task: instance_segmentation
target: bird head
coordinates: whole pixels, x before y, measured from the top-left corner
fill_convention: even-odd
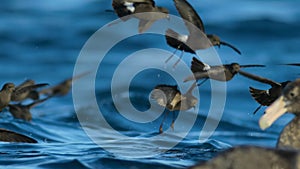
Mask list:
[[[220,47],[220,38],[216,35],[212,34],[208,34],[210,35],[207,35],[208,39],[209,39],[213,46],[217,46]]]
[[[240,66],[238,63],[233,63],[229,66],[231,67],[230,70],[233,74],[235,74],[239,72],[241,67]]]
[[[265,112],[267,112],[261,118],[259,122],[260,127],[264,130],[265,129],[269,127],[280,117],[287,112],[294,113],[297,117],[300,113],[300,79],[297,79],[297,80],[288,84],[287,85],[284,89],[281,96],[267,108]]]
[[[292,84],[289,83],[284,89],[283,94],[283,100],[285,103],[285,107],[287,110],[289,112],[297,114],[300,114],[300,80],[298,80],[298,83],[295,82]]]
[[[15,85],[12,83],[7,83],[3,86],[2,90],[7,90],[5,91],[13,92],[15,89]]]

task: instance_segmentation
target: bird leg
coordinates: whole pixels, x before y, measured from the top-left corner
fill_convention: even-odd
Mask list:
[[[176,49],[173,53],[165,62],[166,63],[174,56],[178,49],[177,47]]]
[[[255,115],[257,112],[262,106],[261,104],[258,108],[257,107],[253,113]]]
[[[173,112],[173,117],[171,125],[172,131],[174,131],[174,127],[175,117],[175,112]]]
[[[167,111],[164,115],[164,116],[159,128],[159,134],[163,133],[163,124],[165,120],[167,115],[168,115],[169,111]]]
[[[179,63],[183,56],[184,51],[182,51],[180,57],[173,66],[174,69],[178,63]]]
[[[205,78],[203,81],[198,84],[197,85],[197,86],[201,86],[202,84],[208,80],[208,78]]]

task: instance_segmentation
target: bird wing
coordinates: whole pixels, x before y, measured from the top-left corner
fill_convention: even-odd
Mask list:
[[[33,85],[36,83],[32,80],[28,79],[29,80],[26,80],[20,84],[15,88],[17,90],[24,87]]]
[[[241,70],[239,70],[239,73],[244,76],[253,80],[263,83],[268,84],[272,86],[281,86],[281,84],[279,83],[266,78],[265,78],[255,75],[245,72]]]
[[[169,105],[173,100],[175,98],[176,94],[180,93],[175,84],[175,86],[169,85],[157,85],[153,91],[151,93],[151,98],[155,100],[160,105],[164,107],[169,106]]]
[[[166,107],[167,103],[167,99],[163,92],[159,89],[154,89],[151,93],[151,99],[153,99],[161,106]]]
[[[273,97],[267,92],[270,90],[262,90],[251,87],[249,87],[249,91],[251,95],[254,99],[254,100],[263,106],[268,106],[274,102],[277,98],[278,97]]]
[[[72,79],[67,79],[56,85],[48,88],[42,89],[44,90],[39,91],[40,94],[45,94],[50,96],[59,95],[63,95],[65,94],[61,94],[63,90],[64,91],[66,91],[63,93],[67,93],[70,90],[71,86],[68,86],[68,82],[72,81]]]
[[[123,1],[130,2],[138,4],[138,3],[149,4],[150,4],[154,7],[155,6],[155,2],[152,0],[121,0]]]
[[[201,19],[197,13],[191,5],[185,0],[174,0],[175,5],[177,9],[177,10],[183,19],[191,35],[193,31],[194,33],[194,28],[193,28],[189,25],[192,23],[194,25],[203,32],[205,32],[204,25]]]
[[[21,134],[11,131],[4,129],[0,129],[0,141],[9,142],[18,142],[33,143],[37,143],[37,141],[31,138]]]
[[[50,95],[55,94],[60,90],[66,86],[67,90],[69,90],[68,84],[73,83],[71,82],[84,76],[85,76],[90,73],[89,71],[87,72],[85,72],[72,77],[68,78],[64,80],[58,84],[54,86],[44,89],[38,92],[41,94],[46,94]]]
[[[291,63],[287,64],[283,64],[283,65],[296,66],[300,66],[300,63]]]
[[[28,86],[21,88],[18,89],[13,92],[13,95],[19,95],[24,93],[27,92],[31,91],[38,88],[43,87],[49,85],[46,83],[40,83],[42,84],[37,84]]]
[[[37,100],[27,105],[27,107],[31,108],[39,104],[40,103],[41,103],[47,100],[52,97],[51,95],[43,99]]]
[[[144,32],[148,29],[150,28],[150,27],[154,22],[154,20],[143,20],[142,18],[139,22],[139,25],[138,30],[139,28],[139,33],[143,33]]]

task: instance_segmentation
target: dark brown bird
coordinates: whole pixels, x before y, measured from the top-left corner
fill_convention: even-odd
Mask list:
[[[175,63],[173,66],[174,69],[179,62],[181,58],[182,59],[184,52],[186,52],[197,55],[196,54],[195,50],[194,50],[187,44],[188,36],[189,35],[181,35],[171,29],[168,29],[166,32],[165,37],[168,45],[176,49],[173,53],[165,62],[166,63],[168,63],[176,53],[178,49],[179,50],[182,51],[179,58]]]
[[[11,100],[11,96],[15,89],[15,85],[12,83],[8,83],[4,84],[4,85],[0,92],[0,112],[6,107],[7,107],[9,103]]]
[[[220,153],[214,158],[212,160],[189,167],[188,169],[300,169],[300,155],[298,151],[287,150],[273,149],[260,147],[248,146],[243,146],[239,147],[235,147]]]
[[[282,148],[287,148],[300,149],[300,115],[299,117],[300,111],[300,79],[298,79],[294,81],[286,85],[286,86],[283,90],[282,95],[273,103],[267,108],[265,112],[266,112],[261,118],[259,122],[260,127],[264,130],[271,126],[277,119],[287,112],[293,113],[296,117],[285,127],[281,133],[277,143],[277,147]]]
[[[204,25],[200,17],[191,5],[185,0],[174,0],[175,5],[177,10],[184,21],[189,33],[189,35],[183,35],[178,33],[171,29],[167,30],[165,35],[167,43],[167,44],[176,49],[175,53],[177,49],[183,51],[180,57],[182,57],[184,51],[194,54],[197,53],[194,51],[201,49],[206,49],[212,46],[218,46],[223,45],[228,46],[238,53],[238,55],[242,53],[235,47],[226,42],[221,41],[219,37],[217,35],[211,34],[206,34],[205,31]],[[165,61],[167,62],[171,59],[173,55],[172,55]],[[175,64],[176,67],[176,65],[179,61],[178,60]]]
[[[244,147],[236,147],[221,153],[211,160],[201,164],[195,165],[189,169],[241,169],[239,168],[248,169],[256,168],[273,169],[281,168],[284,169],[300,169],[300,158],[299,154],[300,142],[300,120],[299,116],[300,110],[300,78],[295,81],[287,84],[283,91],[281,96],[270,106],[266,109],[266,114],[262,116],[259,123],[261,128],[264,129],[268,128],[273,122],[286,112],[290,112],[295,114],[296,116],[284,129],[281,133],[277,143],[277,148],[281,149],[270,149],[250,146]]]
[[[1,129],[0,127],[0,141],[5,142],[15,142],[32,143],[37,143],[37,141],[27,136],[11,131],[5,129]]]
[[[268,79],[264,78],[261,78],[264,80],[261,82],[265,83],[268,82],[267,84],[271,85],[271,88],[270,88],[266,90],[257,89],[252,87],[249,87],[249,91],[251,95],[260,105],[253,113],[254,114],[263,106],[269,106],[281,95],[283,88],[291,81],[287,81],[280,83],[278,83]]]
[[[29,79],[29,80],[24,81],[23,83],[17,86],[11,96],[11,101],[22,101],[28,98],[35,100],[38,100],[39,98],[39,93],[35,90],[38,88],[40,88],[48,85],[47,83],[35,84],[35,82],[34,81]]]
[[[151,98],[155,100],[159,105],[164,107],[168,110],[165,114],[159,128],[159,133],[163,133],[163,124],[165,119],[169,112],[170,110],[171,112],[180,110],[184,111],[193,108],[197,104],[198,100],[195,96],[192,95],[192,93],[193,89],[197,86],[195,82],[186,93],[182,95],[180,91],[178,89],[176,84],[175,86],[169,85],[157,85],[151,94]],[[171,128],[174,128],[175,116],[174,112],[173,115],[173,119],[171,124]]]
[[[213,66],[208,65],[198,60],[197,58],[193,57],[191,68],[192,71],[194,75],[186,78],[184,82],[190,81],[196,79],[196,80],[203,79],[207,80],[208,78],[213,79],[219,81],[228,81],[232,79],[238,73],[246,77],[251,79],[256,80],[256,76],[246,72],[242,71],[241,68],[256,67],[266,67],[263,65],[240,65],[237,63]]]
[[[63,96],[69,93],[70,90],[72,85],[72,81],[82,77],[86,75],[91,72],[86,72],[81,74],[80,74],[76,76],[69,78],[54,86],[47,88],[44,89],[39,92],[39,94],[45,94],[49,96]]]
[[[114,10],[120,19],[124,21],[127,21],[128,19],[135,18],[139,19],[139,33],[141,33],[145,31],[157,20],[162,19],[169,18],[168,11],[168,9],[161,7],[156,6],[154,1],[152,0],[113,0],[112,5],[114,9]],[[144,12],[148,12],[149,13],[144,13]]]
[[[8,105],[9,109],[9,111],[13,116],[13,117],[18,119],[22,119],[26,121],[30,121],[32,120],[32,116],[30,110],[32,108],[40,103],[41,103],[50,98],[51,97],[48,97],[46,98],[32,102],[32,103],[25,105],[20,104],[22,103],[14,104],[10,104]]]

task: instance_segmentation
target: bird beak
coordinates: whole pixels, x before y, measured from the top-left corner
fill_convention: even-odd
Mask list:
[[[241,55],[241,53],[237,48],[230,44],[226,42],[221,41],[220,44],[221,45],[227,46],[231,48],[236,52]]]
[[[177,93],[174,97],[170,104],[173,110],[175,108],[177,104],[181,101],[181,94]]]
[[[273,103],[267,108],[265,112],[267,112],[260,118],[259,123],[259,125],[262,130],[264,130],[271,126],[274,122],[286,112],[287,112],[286,105],[286,103],[284,101],[283,96],[281,96]]]

